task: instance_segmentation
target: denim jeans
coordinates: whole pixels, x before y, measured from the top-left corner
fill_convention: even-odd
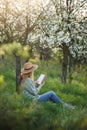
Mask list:
[[[40,96],[38,100],[39,101],[53,101],[53,102],[62,104],[63,102],[55,93],[54,91],[50,91],[41,95]]]

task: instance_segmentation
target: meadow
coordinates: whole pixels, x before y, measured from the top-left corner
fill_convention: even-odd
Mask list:
[[[45,84],[41,90],[40,93],[41,94],[48,91],[52,90],[64,101],[71,104],[76,106],[76,110],[73,110],[66,108],[59,104],[57,104],[50,102],[45,102],[41,103],[41,102],[32,101],[29,99],[23,96],[21,92],[21,86],[20,89],[20,94],[16,94],[15,71],[15,63],[16,62],[11,59],[0,59],[0,130],[30,130],[80,130],[86,130],[87,128],[87,67],[85,66],[75,67],[73,74],[73,79],[71,84],[68,83],[64,84],[61,81],[61,66],[59,62],[57,61],[47,61],[49,62],[43,61],[36,61],[32,59],[30,60],[34,63],[38,64],[39,68],[35,71],[35,79],[37,79],[41,73],[45,73],[47,75],[47,79]]]

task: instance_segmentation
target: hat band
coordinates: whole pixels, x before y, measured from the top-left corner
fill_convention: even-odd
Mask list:
[[[27,69],[25,67],[25,70],[30,70],[34,67],[33,66]]]

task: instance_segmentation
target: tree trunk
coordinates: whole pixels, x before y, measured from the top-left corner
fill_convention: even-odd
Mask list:
[[[68,60],[68,49],[66,45],[64,43],[63,45],[63,56],[62,69],[62,82],[65,83],[66,83],[67,76],[67,72]]]
[[[74,62],[73,58],[70,56],[69,57],[69,83],[71,83],[73,78],[72,77],[73,70]]]
[[[16,56],[16,91],[19,95],[19,89],[20,83],[20,79],[21,67],[21,57],[20,56]]]

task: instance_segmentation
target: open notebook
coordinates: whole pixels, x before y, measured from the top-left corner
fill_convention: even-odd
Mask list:
[[[43,83],[46,79],[46,75],[45,74],[41,74],[37,80],[37,82],[39,85]]]

